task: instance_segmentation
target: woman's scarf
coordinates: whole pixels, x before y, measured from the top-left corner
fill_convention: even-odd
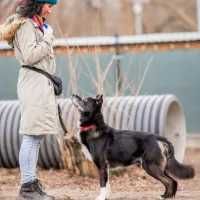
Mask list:
[[[43,29],[45,25],[44,21],[45,21],[43,18],[37,15],[36,15],[32,17],[32,19],[39,29],[43,32],[44,32],[44,29]]]

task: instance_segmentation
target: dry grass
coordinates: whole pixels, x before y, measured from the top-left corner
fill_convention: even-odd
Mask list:
[[[111,176],[111,187],[112,191],[111,200],[152,200],[157,199],[164,189],[161,184],[152,178],[147,175],[143,170],[135,166],[125,169],[118,173]],[[98,178],[82,177],[76,176],[65,170],[39,170],[39,176],[46,187],[49,193],[54,194],[57,198],[57,200],[67,200],[69,195],[73,200],[93,200],[98,193]],[[186,152],[185,161],[186,162],[194,165],[196,170],[196,176],[194,179],[186,181],[179,181],[179,185],[176,199],[179,200],[199,200],[200,196],[199,188],[200,182],[200,149],[191,149]],[[13,169],[7,170],[2,168],[0,171],[0,200],[14,200],[17,193],[19,181],[19,169]]]

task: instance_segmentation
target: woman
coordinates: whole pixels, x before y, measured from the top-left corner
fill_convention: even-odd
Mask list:
[[[20,101],[21,111],[20,134],[23,134],[23,138],[19,155],[19,161],[21,176],[21,188],[19,194],[18,199],[44,200],[52,200],[55,198],[48,195],[44,192],[38,179],[37,178],[36,171],[38,158],[38,154],[41,141],[46,134],[57,134],[59,129],[59,124],[56,99],[52,83],[48,78],[43,75],[29,69],[21,68],[19,74],[17,89],[19,101]],[[52,10],[53,5],[57,4],[57,0],[21,0],[17,8],[17,14],[26,21],[17,29],[12,43],[14,48],[16,57],[21,66],[26,65],[35,67],[43,70],[51,74],[54,74],[56,69],[55,60],[53,50],[53,42],[54,38],[52,28],[47,24],[45,24],[45,20]]]

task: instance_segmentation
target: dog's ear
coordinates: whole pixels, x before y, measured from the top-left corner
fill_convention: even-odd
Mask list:
[[[73,100],[77,100],[81,101],[83,99],[81,97],[76,94],[74,94],[71,96],[72,102]]]
[[[99,93],[96,97],[96,100],[97,104],[101,104],[102,106],[103,102],[103,95],[101,94],[100,96]]]
[[[73,105],[77,107],[79,111],[80,109],[80,112],[83,108],[82,109],[83,103],[82,98],[79,96],[75,94],[74,93],[71,97],[71,98]]]

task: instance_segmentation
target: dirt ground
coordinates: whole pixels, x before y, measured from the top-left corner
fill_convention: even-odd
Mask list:
[[[136,166],[133,166],[119,172],[112,174],[110,179],[112,192],[110,200],[150,200],[159,199],[161,193],[163,193],[164,189],[162,185],[152,178],[145,174],[143,170]],[[71,174],[65,170],[39,170],[39,176],[44,185],[46,189],[50,194],[55,195],[57,200],[94,200],[98,193],[98,178],[81,177]],[[196,171],[196,175],[194,179],[186,181],[179,181],[179,184],[177,193],[176,200],[200,200],[200,149],[187,149],[184,162],[194,165]],[[19,187],[19,169],[0,169],[0,200],[14,200],[18,191]]]

